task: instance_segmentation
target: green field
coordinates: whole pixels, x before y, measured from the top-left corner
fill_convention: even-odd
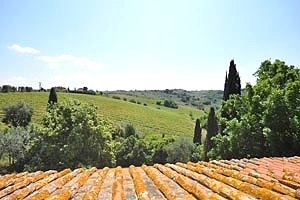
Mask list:
[[[57,92],[58,101],[62,101],[68,99],[76,99],[84,103],[94,104],[97,108],[97,111],[99,115],[109,119],[115,123],[122,122],[130,122],[141,136],[156,134],[164,134],[167,136],[192,135],[194,130],[195,122],[196,118],[200,118],[203,114],[203,111],[190,106],[179,105],[178,109],[167,108],[163,106],[157,106],[156,101],[161,99],[134,97],[126,95],[119,100],[111,98],[110,96],[106,96],[66,93]],[[15,103],[22,100],[30,104],[34,109],[33,122],[38,122],[42,120],[43,113],[45,112],[49,94],[48,92],[32,92],[26,93],[15,92],[13,93],[0,93],[0,118],[2,119],[4,115],[2,108],[11,103]],[[128,102],[130,99],[134,99],[140,103],[140,104]],[[121,100],[125,97],[127,101]],[[148,105],[144,105],[145,102]]]

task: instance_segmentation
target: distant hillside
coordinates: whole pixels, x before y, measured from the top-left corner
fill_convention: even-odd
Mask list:
[[[220,107],[223,96],[223,91],[221,90],[206,90],[194,91],[190,91],[179,89],[168,89],[164,90],[145,90],[123,91],[108,91],[103,94],[110,96],[117,95],[128,95],[133,97],[146,98],[158,100],[164,100],[169,99],[173,100],[179,104],[182,105],[187,105],[206,111],[208,111],[211,106],[216,107],[214,108],[219,108],[219,105]]]
[[[196,118],[205,119],[205,114],[202,110],[190,105],[194,102],[200,102],[205,106],[204,102],[209,100],[211,105],[217,105],[221,98],[217,98],[220,92],[215,91],[191,92],[180,90],[168,90],[164,91],[155,91],[105,92],[103,96],[97,95],[93,95],[66,93],[58,92],[58,101],[71,98],[72,99],[77,99],[82,102],[91,103],[97,106],[99,114],[115,123],[122,122],[129,122],[137,129],[138,134],[149,136],[153,134],[178,136],[179,135],[192,135],[194,130],[195,122]],[[9,93],[0,93],[0,118],[2,119],[4,114],[2,108],[11,103],[15,103],[21,100],[31,104],[34,109],[33,121],[36,122],[40,121],[44,112],[45,112],[49,94],[48,92],[13,92]],[[179,105],[178,109],[167,108],[162,105],[158,106],[155,102],[164,100],[165,99],[171,99],[176,101]],[[184,98],[190,99],[185,102]],[[120,97],[119,100],[116,96]]]

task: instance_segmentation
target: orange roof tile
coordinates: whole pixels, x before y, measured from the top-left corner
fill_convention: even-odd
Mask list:
[[[206,162],[200,161],[196,163],[190,162],[186,163],[166,164],[156,164],[152,166],[148,166],[144,165],[140,167],[131,166],[128,168],[123,168],[119,167],[98,169],[94,167],[90,169],[79,168],[74,170],[68,169],[58,172],[54,170],[50,170],[45,172],[39,171],[31,173],[27,172],[9,174],[0,176],[0,199],[25,199],[29,200],[34,199],[71,199],[75,200],[80,199],[101,199],[105,200],[110,199],[118,200],[127,199],[140,199],[144,200],[157,199],[300,199],[300,157],[295,156],[288,158],[262,158],[224,160]]]

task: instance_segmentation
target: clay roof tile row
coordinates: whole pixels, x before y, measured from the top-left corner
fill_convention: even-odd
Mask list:
[[[71,199],[75,200],[82,199],[97,199],[102,200],[112,199],[116,200],[123,199],[140,199],[144,200],[157,199],[283,199],[300,199],[300,157],[295,156],[287,158],[262,158],[223,160],[207,162],[200,161],[196,163],[192,162],[171,164],[156,164],[152,166],[148,166],[144,165],[139,167],[131,166],[128,168],[123,168],[119,167],[98,169],[94,167],[89,169],[78,168],[74,170],[66,169],[59,172],[54,170],[44,171],[39,171],[31,173],[27,172],[8,174],[0,176],[0,199],[25,199],[29,200],[40,199]]]

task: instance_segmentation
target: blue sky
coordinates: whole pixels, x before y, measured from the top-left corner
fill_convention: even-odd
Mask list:
[[[36,1],[0,0],[0,85],[7,84],[18,86],[24,85],[38,88],[40,81],[45,89],[54,86],[65,86],[71,89],[86,86],[93,89],[104,90],[165,89],[180,88],[188,90],[223,89],[225,73],[228,68],[230,60],[234,59],[241,77],[242,85],[246,82],[255,83],[255,79],[252,75],[264,60],[269,59],[273,60],[280,59],[291,65],[300,66],[300,1],[275,1],[248,0],[234,1],[145,1],[139,0],[113,1],[63,1],[59,0],[43,1]]]

